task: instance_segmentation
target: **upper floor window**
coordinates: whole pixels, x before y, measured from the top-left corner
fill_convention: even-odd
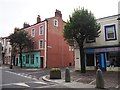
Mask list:
[[[105,40],[107,41],[112,40],[116,40],[117,39],[116,34],[116,29],[115,24],[113,25],[105,26]]]
[[[35,35],[35,29],[32,29],[31,32],[31,36],[34,37]]]
[[[88,36],[86,39],[86,43],[91,43],[96,41],[96,40],[94,36]]]
[[[44,44],[43,40],[40,40],[39,44],[39,48],[42,49],[43,49],[43,42]]]
[[[39,35],[43,35],[44,33],[44,26],[40,26],[39,33]]]
[[[54,26],[58,27],[58,20],[56,19],[54,19]]]

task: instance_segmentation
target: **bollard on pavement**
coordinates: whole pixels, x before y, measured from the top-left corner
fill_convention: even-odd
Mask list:
[[[65,71],[65,82],[71,82],[70,71],[68,67],[67,67]]]
[[[96,73],[96,88],[103,89],[104,89],[104,81],[102,72],[99,68]]]

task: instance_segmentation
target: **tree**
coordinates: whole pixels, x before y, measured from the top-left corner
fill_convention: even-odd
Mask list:
[[[8,37],[10,40],[10,44],[11,42],[12,47],[15,47],[13,49],[15,50],[15,48],[18,50],[20,57],[21,66],[20,64],[21,69],[22,67],[22,55],[23,51],[27,51],[32,49],[33,48],[33,44],[32,40],[28,34],[28,33],[23,30],[17,29],[15,32]]]
[[[84,42],[86,39],[87,38],[90,36],[94,37],[98,37],[100,32],[101,32],[100,29],[100,25],[97,23],[95,18],[93,14],[86,9],[82,8],[78,8],[80,9],[75,9],[73,13],[72,12],[72,16],[69,16],[69,20],[67,21],[65,26],[64,29],[64,37],[67,42],[71,45],[74,45],[75,41],[76,42],[79,48],[81,61],[81,73],[85,73],[86,71],[85,67],[84,52]]]

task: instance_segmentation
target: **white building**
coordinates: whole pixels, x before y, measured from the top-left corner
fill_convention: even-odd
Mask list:
[[[105,17],[103,18],[97,19],[97,22],[100,23],[101,27],[101,29],[100,27],[101,32],[99,37],[95,39],[90,39],[90,38],[85,41],[84,46],[85,57],[86,67],[87,70],[94,70],[96,67],[96,62],[99,61],[100,68],[103,70],[106,70],[109,65],[113,60],[115,65],[116,66],[120,66],[120,38],[120,31],[118,27],[119,25],[118,23],[120,22],[116,19],[118,19],[118,15],[114,15],[114,16]],[[80,62],[79,49],[77,48],[75,48],[75,70],[80,70]]]
[[[2,60],[3,64],[10,64],[11,58],[11,52],[12,48],[10,44],[9,39],[6,38],[6,37],[2,37],[1,36],[0,41],[2,45],[2,53],[1,51],[2,55]]]
[[[2,63],[2,45],[0,41],[0,67]]]

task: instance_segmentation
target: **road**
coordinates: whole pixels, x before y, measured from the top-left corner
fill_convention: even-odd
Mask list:
[[[50,70],[48,69],[27,69],[29,68],[25,69],[17,68],[9,69],[9,67],[2,67],[1,69],[0,67],[1,73],[0,71],[0,75],[2,79],[2,81],[0,81],[1,82],[3,83],[0,83],[0,87],[4,88],[2,90],[6,89],[7,88],[21,88],[27,90],[25,89],[31,90],[33,88],[44,88],[48,89],[49,88],[69,88],[65,86],[60,84],[50,82],[46,82],[42,80],[42,78],[44,75],[48,75]],[[64,67],[62,70],[61,68],[62,74],[65,70],[65,69]]]
[[[41,79],[42,77],[43,76],[48,74],[49,72],[49,70],[48,69],[44,70],[40,69],[14,69],[4,68],[0,68],[0,75],[2,79],[1,78],[2,82],[1,80],[2,83],[0,83],[0,87],[4,88],[2,89],[4,90],[6,88],[23,88],[27,89],[28,87],[28,89],[33,88],[41,87],[41,88],[45,86],[50,86],[56,84],[56,83],[45,82]]]

